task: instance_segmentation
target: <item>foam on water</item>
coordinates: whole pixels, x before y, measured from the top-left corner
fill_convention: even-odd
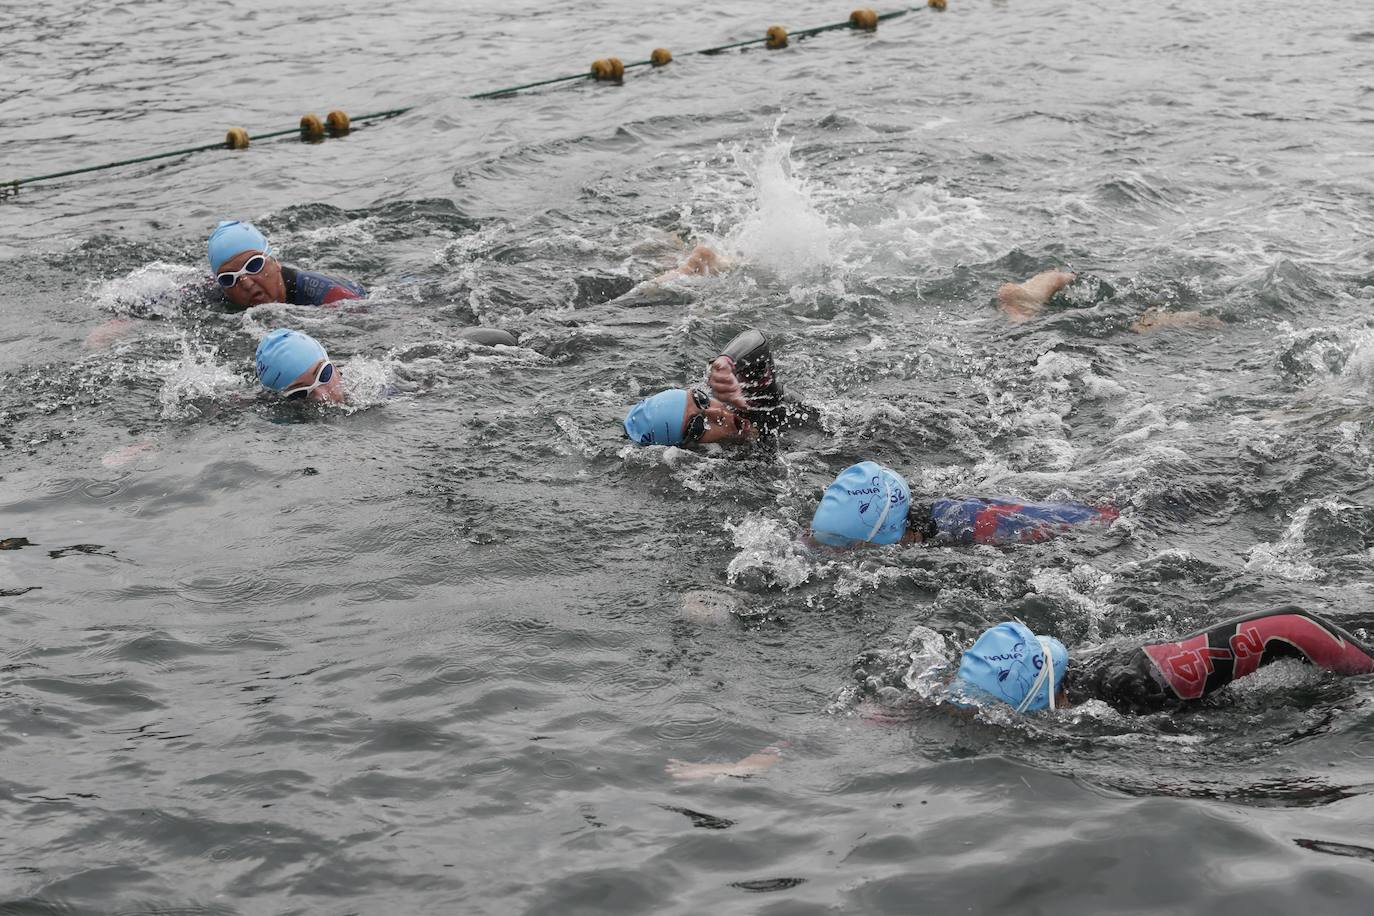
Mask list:
[[[1087,641],[1096,642],[1101,639],[1102,623],[1113,615],[1114,607],[1100,596],[1113,582],[1113,576],[1101,572],[1089,564],[1079,564],[1068,572],[1058,569],[1039,569],[1031,575],[1028,584],[1037,594],[1053,599],[1061,608],[1070,611],[1077,619],[1073,622],[1083,626]]]
[[[340,361],[340,368],[346,400],[340,407],[350,413],[385,404],[396,397],[400,391],[397,384],[396,371],[399,364],[394,358],[383,358],[351,357],[346,362]]]
[[[187,290],[204,286],[208,278],[206,272],[196,267],[154,261],[131,271],[125,276],[94,284],[90,294],[93,306],[99,310],[122,316],[172,318],[183,312],[187,300]]]
[[[929,701],[941,691],[951,675],[952,659],[954,652],[943,635],[928,627],[917,625],[907,637],[903,648],[910,661],[901,681],[922,699]]]
[[[884,204],[895,214],[869,226],[847,225],[842,231],[842,249],[847,262],[866,256],[878,263],[923,276],[935,274],[953,265],[995,258],[1013,244],[1017,235],[1012,221],[989,214],[982,200],[950,191],[938,175],[932,180],[896,194]]]
[[[1271,544],[1257,544],[1249,550],[1245,568],[1261,571],[1296,581],[1313,581],[1323,578],[1323,572],[1309,561],[1313,559],[1306,549],[1305,532],[1310,518],[1315,510],[1322,508],[1334,511],[1340,508],[1343,501],[1335,496],[1305,504],[1297,510],[1277,541]]]
[[[728,564],[726,573],[729,584],[744,583],[788,589],[797,588],[808,580],[817,570],[817,562],[811,552],[797,542],[795,533],[777,520],[752,512],[739,522],[725,524],[738,551]]]
[[[219,348],[182,333],[179,338],[181,358],[153,367],[153,373],[164,381],[158,395],[163,420],[184,420],[202,416],[208,408],[206,402],[222,402],[235,395],[243,395],[252,388],[242,375],[219,362]]]

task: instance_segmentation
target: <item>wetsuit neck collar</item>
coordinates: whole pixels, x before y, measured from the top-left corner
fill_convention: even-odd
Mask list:
[[[294,304],[296,301],[297,289],[297,269],[281,264],[280,268],[285,295],[285,302]]]

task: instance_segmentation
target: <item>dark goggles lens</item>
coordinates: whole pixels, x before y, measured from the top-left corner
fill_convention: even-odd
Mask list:
[[[284,400],[302,400],[308,397],[310,392],[330,382],[334,373],[334,368],[331,361],[326,361],[317,373],[315,380],[312,384],[299,387],[284,395]]]
[[[705,432],[706,424],[706,416],[702,413],[697,413],[688,420],[684,430],[683,441],[687,443],[694,443],[700,441]],[[710,407],[710,397],[702,389],[691,389],[691,395],[692,401],[699,411],[704,411]]]

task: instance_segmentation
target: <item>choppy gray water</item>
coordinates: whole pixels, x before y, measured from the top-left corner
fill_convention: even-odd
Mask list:
[[[596,56],[688,48],[846,18],[826,3],[561,6],[518,0],[497,13],[436,5],[10,2],[0,34],[0,180],[215,139],[226,126],[289,127],[304,110],[418,108],[320,147],[280,142],[38,185],[0,206],[0,539],[0,598],[0,912],[612,912],[1359,913],[1374,890],[1374,683],[1272,668],[1193,715],[1131,719],[1095,707],[1017,722],[929,715],[889,728],[854,715],[855,656],[877,650],[903,665],[916,626],[964,639],[1013,614],[1076,645],[1181,632],[1223,616],[1293,602],[1358,628],[1369,623],[1374,560],[1374,262],[1371,25],[1363,3],[1056,4],[961,0],[885,24],[875,36],[833,32],[787,49],[687,59],[612,87],[583,84],[496,101],[464,102],[463,94],[582,69]],[[1112,530],[1014,550],[886,550],[817,563],[791,546],[829,477],[869,456],[905,471],[917,490],[1117,501],[1124,517]],[[823,427],[788,435],[779,450],[689,453],[627,447],[618,420],[639,394],[696,379],[715,349],[748,325],[768,332],[790,390],[823,409]],[[204,234],[225,215],[257,219],[290,262],[361,279],[376,292],[366,307],[330,312],[272,306],[241,317],[184,306],[175,291],[202,271]],[[250,383],[256,338],[282,323],[310,331],[344,364],[355,407],[320,410],[271,402]],[[1013,329],[987,304],[998,283],[1062,263],[1100,280],[1097,294]],[[704,236],[747,263],[733,274],[624,294]],[[773,745],[781,760],[756,775],[687,782],[666,773],[669,760],[732,762]],[[1132,334],[1133,318],[1148,306],[1202,310],[1225,328]],[[455,337],[478,322],[516,331],[523,346],[489,351]],[[113,317],[135,318],[124,337],[87,340]]]

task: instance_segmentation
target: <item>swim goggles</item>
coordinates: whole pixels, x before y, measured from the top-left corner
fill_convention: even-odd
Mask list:
[[[326,359],[322,365],[316,373],[314,382],[295,386],[282,391],[282,396],[286,399],[297,400],[307,398],[311,392],[327,384],[332,380],[334,373],[333,363]]]
[[[703,389],[693,388],[690,392],[691,399],[700,412],[692,416],[687,422],[683,436],[683,442],[688,443],[699,442],[704,435],[706,426],[707,418],[704,412],[710,407],[710,398]]]
[[[216,279],[220,287],[225,289],[232,288],[241,276],[258,274],[264,269],[270,250],[270,245],[267,251],[254,255],[247,260],[241,269],[234,271],[225,271],[217,274]]]

